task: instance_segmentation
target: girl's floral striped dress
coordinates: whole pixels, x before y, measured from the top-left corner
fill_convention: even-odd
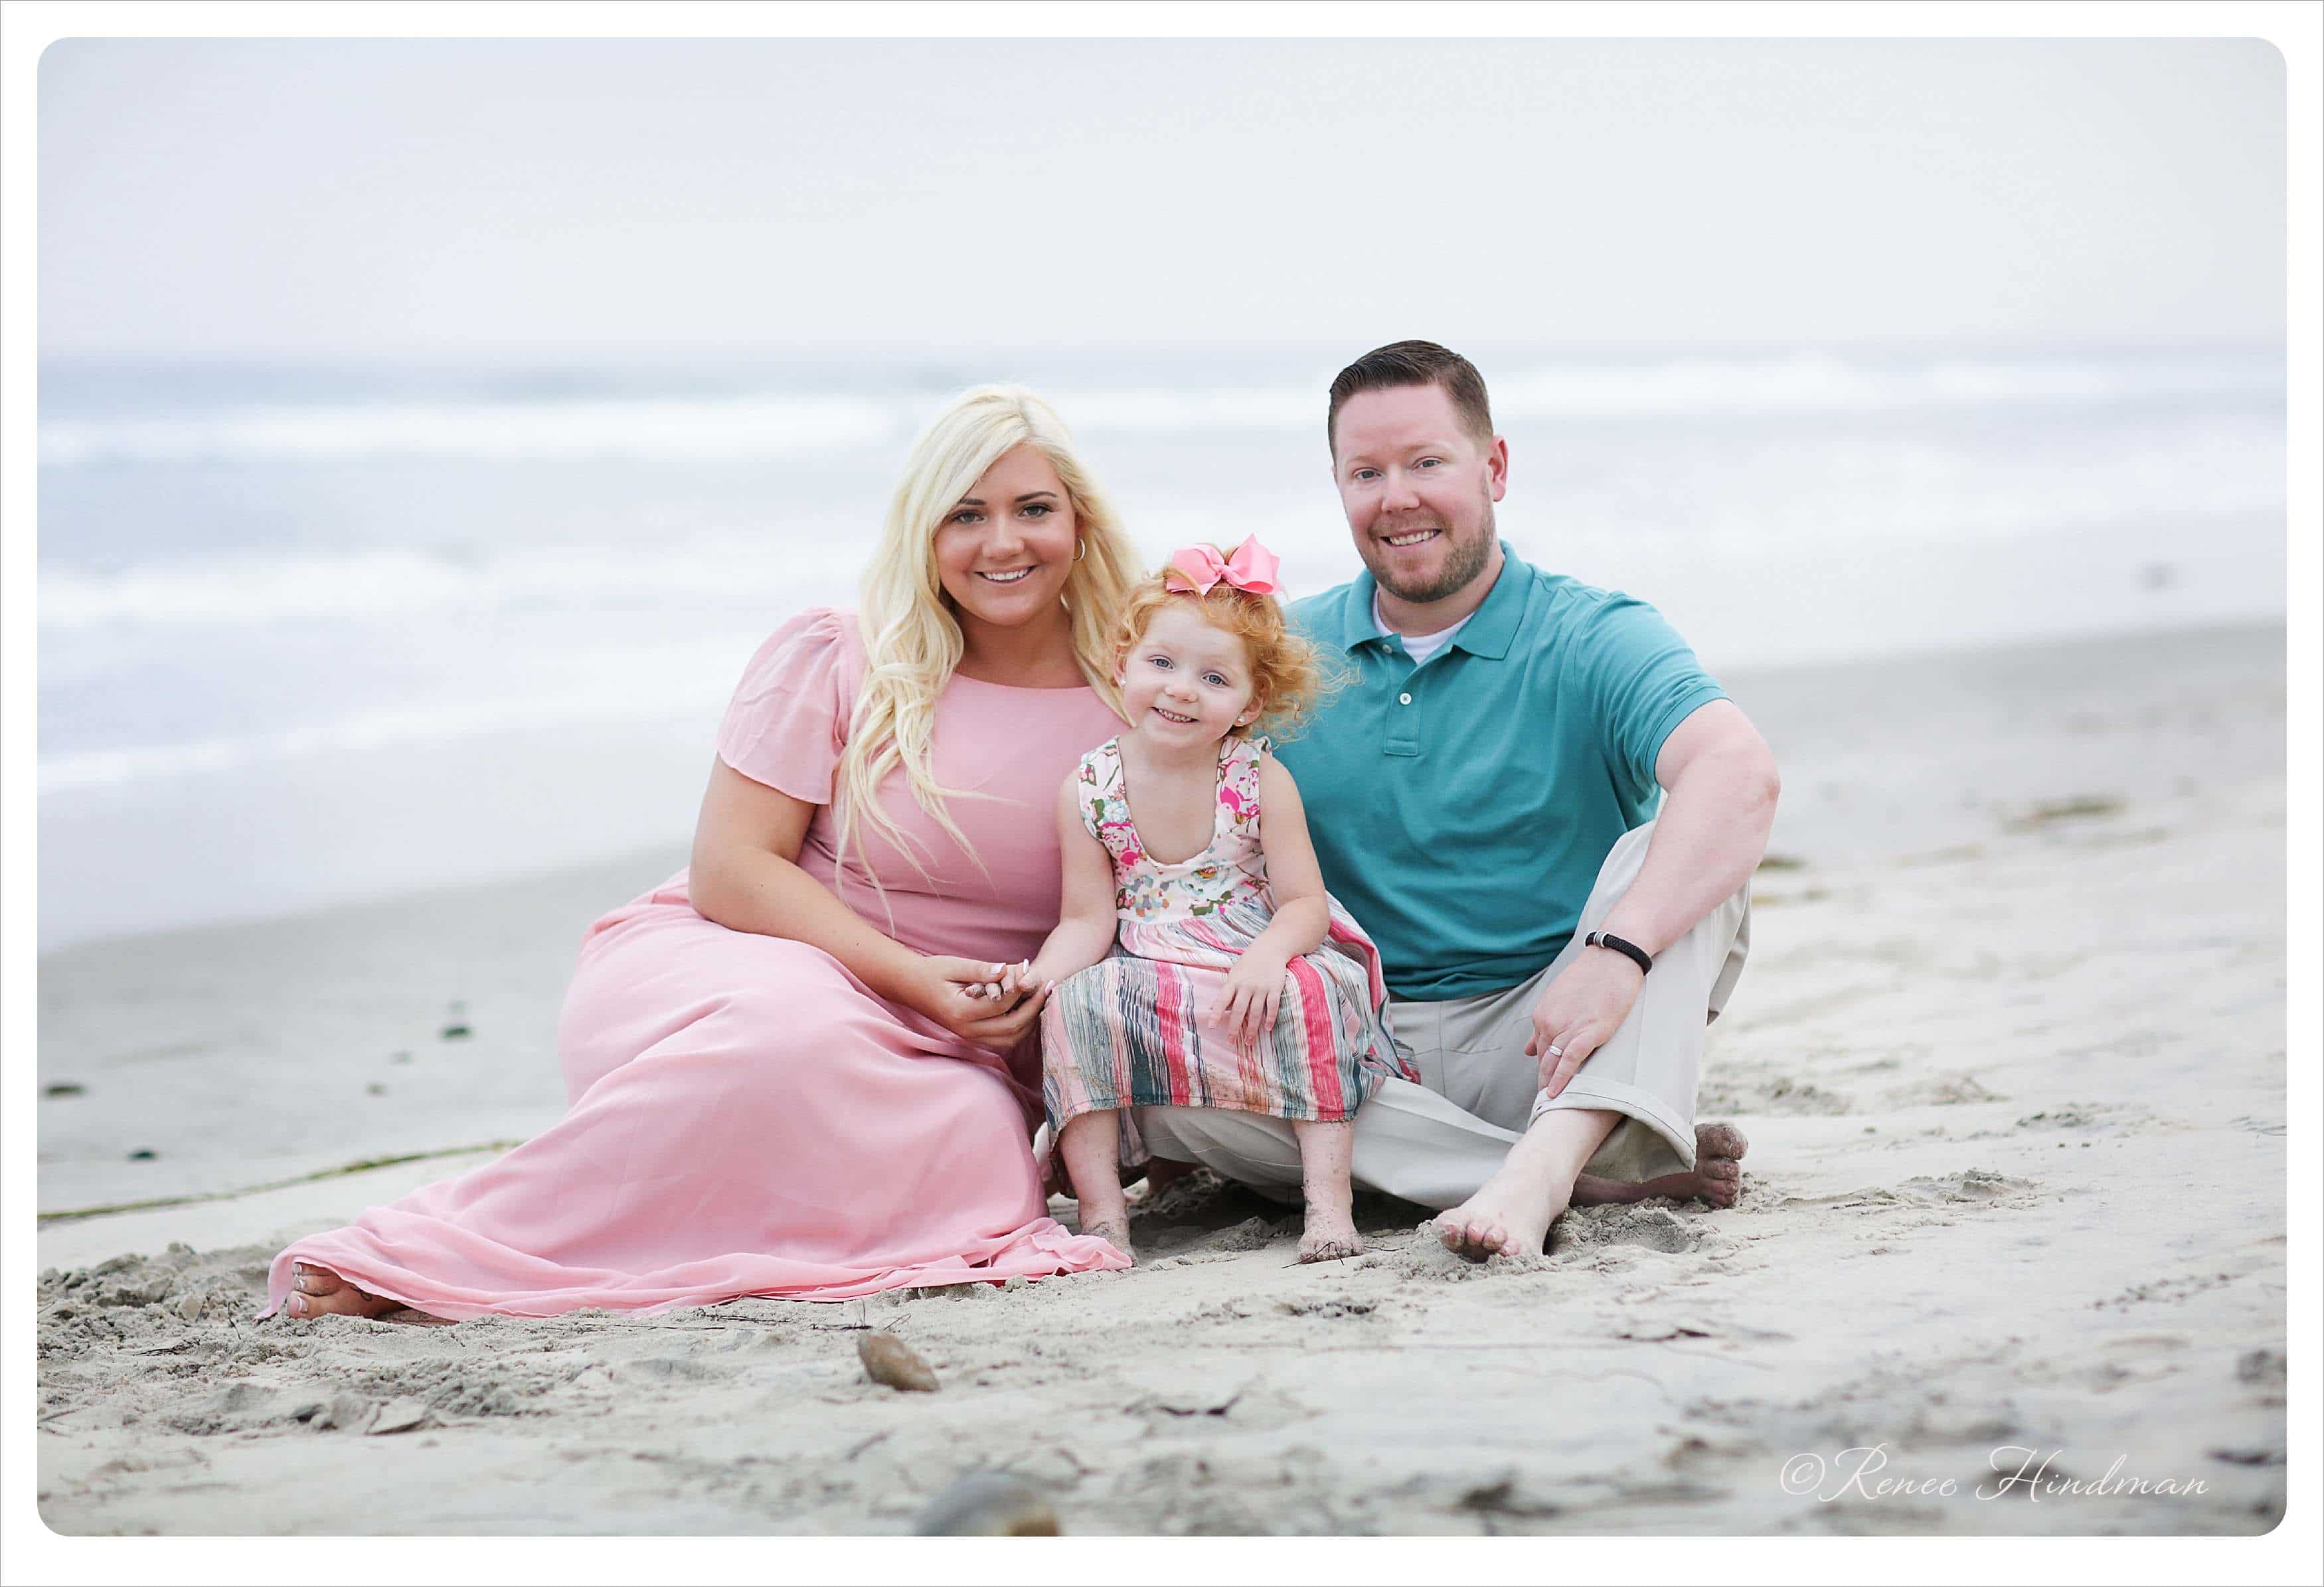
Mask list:
[[[1082,759],[1075,777],[1084,824],[1113,857],[1118,937],[1111,956],[1062,983],[1043,1011],[1044,1096],[1052,1130],[1089,1111],[1159,1104],[1240,1110],[1296,1120],[1336,1121],[1350,1118],[1391,1073],[1417,1080],[1402,1064],[1384,1022],[1385,989],[1375,946],[1336,900],[1330,900],[1330,931],[1321,949],[1292,960],[1277,1020],[1249,1051],[1240,1047],[1215,1019],[1227,975],[1243,949],[1271,922],[1275,909],[1259,835],[1259,776],[1265,739],[1222,739],[1212,843],[1180,863],[1159,863],[1144,850],[1127,802],[1118,740],[1111,740]],[[1136,1164],[1146,1156],[1128,1114],[1123,1115],[1124,1161]]]

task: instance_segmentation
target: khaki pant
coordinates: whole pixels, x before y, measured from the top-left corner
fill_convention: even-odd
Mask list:
[[[1654,829],[1651,822],[1619,839],[1605,860],[1572,943],[1535,978],[1499,992],[1440,1001],[1390,999],[1390,1031],[1423,1084],[1390,1079],[1356,1115],[1352,1174],[1357,1184],[1440,1209],[1465,1201],[1499,1166],[1508,1149],[1538,1113],[1553,1108],[1603,1109],[1624,1115],[1583,1171],[1632,1183],[1693,1167],[1694,1100],[1707,1026],[1727,1004],[1748,954],[1748,883],[1658,956],[1628,1019],[1552,1099],[1538,1090],[1538,1060],[1525,1054],[1533,1007],[1548,983],[1587,948],[1582,938],[1603,921],[1639,872]],[[1263,1191],[1296,1196],[1301,1181],[1296,1143],[1287,1121],[1263,1114],[1154,1105],[1132,1110],[1148,1149],[1164,1157],[1195,1162]]]

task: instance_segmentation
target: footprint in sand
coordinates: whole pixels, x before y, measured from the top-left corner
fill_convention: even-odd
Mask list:
[[[1839,1115],[1853,1112],[1853,1099],[1789,1075],[1731,1072],[1703,1082],[1697,1102],[1698,1118],[1756,1114],[1786,1116]]]
[[[1986,1203],[2037,1191],[2037,1182],[2007,1176],[1994,1171],[1969,1167],[1953,1174],[1910,1178],[1897,1187],[1897,1193],[1907,1198],[1932,1203]]]
[[[1550,1250],[1554,1256],[1572,1250],[1632,1245],[1667,1254],[1692,1251],[1703,1244],[1702,1228],[1667,1209],[1628,1206],[1574,1208],[1553,1228]]]
[[[1945,1106],[2005,1101],[2008,1098],[1988,1088],[1966,1072],[1948,1075],[1891,1088],[1886,1093],[1886,1101],[1893,1106]]]

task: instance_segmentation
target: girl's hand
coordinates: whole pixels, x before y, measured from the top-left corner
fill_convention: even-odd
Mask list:
[[[1013,1048],[1035,1025],[1047,997],[1048,986],[1019,985],[1007,992],[1001,988],[1013,966],[944,955],[929,955],[921,960],[909,1006],[965,1040],[1001,1052]]]
[[[1010,1000],[1033,993],[1043,988],[1052,988],[1084,966],[1069,959],[1060,960],[1043,956],[994,967],[995,977],[984,983],[984,995]]]
[[[1218,1015],[1231,1038],[1246,1052],[1252,1050],[1261,1037],[1274,1026],[1286,986],[1288,961],[1258,946],[1245,951],[1227,977]]]

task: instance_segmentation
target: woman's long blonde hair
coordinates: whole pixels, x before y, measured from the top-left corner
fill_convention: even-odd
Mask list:
[[[992,384],[967,390],[935,419],[912,448],[860,591],[860,629],[869,664],[853,714],[835,788],[841,856],[853,844],[861,861],[863,828],[874,829],[918,865],[908,837],[880,806],[875,792],[899,765],[917,802],[964,850],[970,845],[944,807],[946,798],[968,796],[937,786],[929,763],[936,702],[964,653],[964,637],[952,603],[940,587],[933,548],[936,531],[959,501],[1003,455],[1028,443],[1039,448],[1056,470],[1074,510],[1079,546],[1063,593],[1076,660],[1089,683],[1118,715],[1114,632],[1137,567],[1137,555],[1116,515],[1076,454],[1065,425],[1044,401],[1022,386]]]

